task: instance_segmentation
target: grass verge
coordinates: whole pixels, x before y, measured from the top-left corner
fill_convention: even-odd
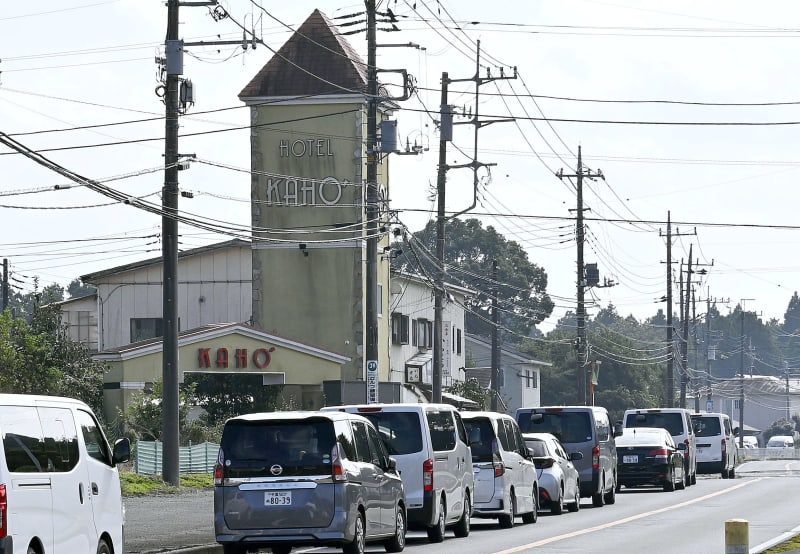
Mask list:
[[[180,487],[175,487],[165,483],[160,475],[142,475],[129,471],[123,471],[119,473],[121,483],[123,496],[173,494],[184,492],[188,489],[208,489],[213,488],[213,474],[189,474],[181,475],[180,480]]]

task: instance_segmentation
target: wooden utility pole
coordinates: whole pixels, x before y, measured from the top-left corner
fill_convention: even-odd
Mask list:
[[[492,361],[491,386],[491,411],[497,411],[498,409],[500,363],[499,344],[498,296],[499,289],[498,278],[498,264],[497,260],[493,260],[492,265],[492,273],[493,289],[492,300],[492,320],[493,324],[492,335],[492,351],[491,355]]]

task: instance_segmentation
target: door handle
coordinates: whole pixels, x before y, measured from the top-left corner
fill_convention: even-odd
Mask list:
[[[83,484],[81,483],[79,483],[78,491],[79,493],[79,500],[82,505],[84,501],[83,498]]]
[[[99,493],[99,488],[97,484],[98,483],[92,482],[91,485],[91,490],[93,495],[98,495]]]

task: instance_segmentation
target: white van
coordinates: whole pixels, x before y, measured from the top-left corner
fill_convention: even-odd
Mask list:
[[[719,473],[723,479],[735,477],[736,450],[735,439],[729,416],[722,413],[693,413],[691,418],[697,441],[697,471],[701,474],[710,474]]]
[[[89,407],[81,401],[66,398],[15,394],[0,394],[0,431],[3,447],[0,451],[0,552],[11,554],[28,554],[32,553],[63,554],[89,553],[106,554],[123,552],[123,510],[119,477],[115,464],[127,461],[131,455],[129,439],[119,439],[111,450],[97,420]]]
[[[405,491],[409,529],[426,530],[430,542],[442,542],[447,527],[452,528],[456,537],[467,537],[470,531],[470,518],[473,513],[473,498],[474,480],[471,451],[464,424],[456,408],[450,404],[386,403],[324,407],[323,411],[337,410],[360,414],[370,420],[377,429],[390,456],[395,458]]]

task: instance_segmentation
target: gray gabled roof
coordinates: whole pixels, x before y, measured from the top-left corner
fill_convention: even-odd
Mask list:
[[[162,256],[159,256],[106,269],[83,275],[80,278],[83,283],[88,284],[93,284],[98,280],[109,276],[128,272],[137,269],[162,263]],[[213,251],[236,247],[245,247],[249,248],[251,244],[249,241],[238,239],[231,240],[204,246],[179,252],[178,256],[179,260],[188,257],[207,253]]]
[[[316,8],[314,11],[239,94],[240,99],[259,97],[284,97],[288,96],[362,94],[366,91],[367,77],[366,65],[358,54],[330,20]]]

